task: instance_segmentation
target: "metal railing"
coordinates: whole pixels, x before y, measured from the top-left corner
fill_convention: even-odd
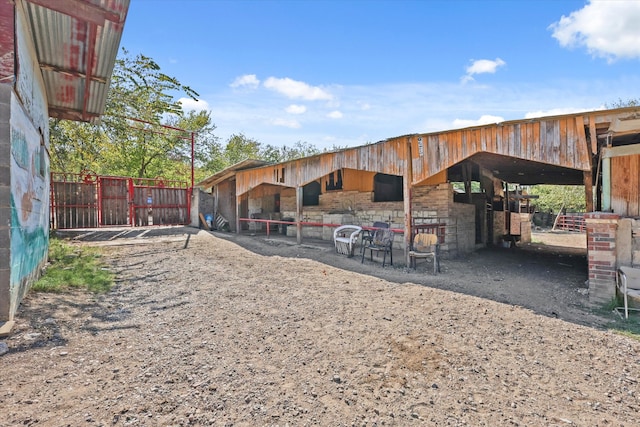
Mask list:
[[[553,229],[557,229],[565,231],[576,232],[585,232],[586,230],[585,222],[584,218],[584,214],[567,214],[563,215],[558,215],[555,222]]]

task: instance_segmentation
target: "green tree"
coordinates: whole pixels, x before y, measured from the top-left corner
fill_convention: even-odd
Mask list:
[[[640,98],[629,98],[629,99],[625,101],[620,98],[618,100],[613,102],[610,104],[605,104],[605,108],[609,109],[629,107],[640,106]]]
[[[266,145],[260,152],[261,159],[275,163],[288,161],[310,156],[321,153],[319,152],[321,151],[311,144],[303,141],[298,141],[293,146],[289,147],[286,146],[278,147],[270,145]]]
[[[194,138],[193,140],[194,162],[196,181],[199,181],[209,175],[211,171],[217,171],[225,168],[225,162],[223,156],[223,150],[218,138],[214,133],[216,127],[211,120],[210,113],[206,111],[195,112],[190,110],[185,116],[181,117],[174,116],[168,120],[167,124],[173,127],[181,129],[198,129],[198,131],[193,133]],[[176,132],[176,137],[188,142],[180,144],[176,143],[177,148],[171,152],[167,157],[169,161],[174,163],[176,169],[180,165],[190,165],[191,159],[191,132],[182,133]]]
[[[195,163],[199,172],[220,157],[221,148],[214,134],[215,127],[208,112],[191,112],[185,116],[179,101],[172,95],[183,94],[195,100],[198,95],[194,90],[161,72],[159,65],[152,59],[143,55],[133,57],[124,48],[116,61],[107,98],[105,113],[99,125],[53,120],[51,134],[52,170],[77,171],[91,168],[95,173],[142,177],[161,177],[184,180],[190,177],[191,149],[191,132],[194,132]],[[166,125],[183,130],[187,132],[167,128]]]
[[[82,123],[66,120],[50,119],[51,161],[51,169],[54,171],[62,171],[74,173],[80,173],[83,171],[92,171],[96,173],[103,173],[104,164],[101,160],[101,147],[105,147],[108,143],[106,136],[98,127],[87,123]]]
[[[539,198],[534,202],[538,211],[545,212],[551,211],[557,214],[563,209],[569,212],[584,212],[586,208],[586,199],[584,186],[559,185],[538,185],[530,187],[529,194],[539,196]]]
[[[127,50],[123,48],[122,55],[116,61],[107,100],[103,130],[108,137],[111,143],[104,154],[115,174],[129,176],[145,177],[166,176],[171,163],[176,160],[176,155],[185,145],[189,146],[191,142],[161,126],[165,117],[183,118],[182,105],[170,94],[175,93],[184,93],[195,100],[198,94],[189,87],[182,84],[176,79],[161,72],[158,64],[152,59],[141,54],[132,59]],[[199,129],[187,129],[195,132]]]
[[[242,133],[231,135],[229,138],[224,149],[224,156],[227,166],[235,164],[247,159],[262,159],[261,149],[261,145],[257,140],[247,137]]]

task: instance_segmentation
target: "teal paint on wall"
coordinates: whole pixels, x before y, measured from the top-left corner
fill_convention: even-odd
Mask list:
[[[19,216],[12,195],[11,198],[11,238],[10,261],[11,268],[10,275],[10,296],[11,300],[10,307],[11,318],[15,314],[18,304],[27,292],[34,279],[38,276],[42,265],[46,262],[49,242],[48,228],[39,227],[31,231],[27,232],[25,228],[20,226]]]

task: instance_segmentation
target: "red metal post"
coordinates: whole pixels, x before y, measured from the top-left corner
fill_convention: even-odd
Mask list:
[[[97,217],[97,226],[99,227],[103,225],[102,210],[103,203],[102,196],[102,177],[97,177],[96,180],[97,190],[96,188],[97,196],[97,210],[98,208]]]
[[[194,167],[195,147],[195,141],[194,132],[191,132],[191,192],[193,192],[194,184]]]
[[[191,201],[193,193],[193,184],[187,191],[187,209],[186,216],[185,220],[187,224],[190,224],[191,222],[190,212],[191,208]]]
[[[128,178],[129,195],[128,199],[130,215],[130,222],[132,227],[136,226],[135,225],[135,211],[134,200],[135,202],[134,195],[134,185],[133,178]]]

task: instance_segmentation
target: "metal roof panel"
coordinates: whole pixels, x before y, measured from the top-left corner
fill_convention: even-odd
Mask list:
[[[24,3],[29,27],[35,46],[37,58],[41,68],[49,102],[50,116],[59,118],[86,121],[96,121],[104,111],[111,75],[115,62],[129,5],[129,0],[26,0]]]

